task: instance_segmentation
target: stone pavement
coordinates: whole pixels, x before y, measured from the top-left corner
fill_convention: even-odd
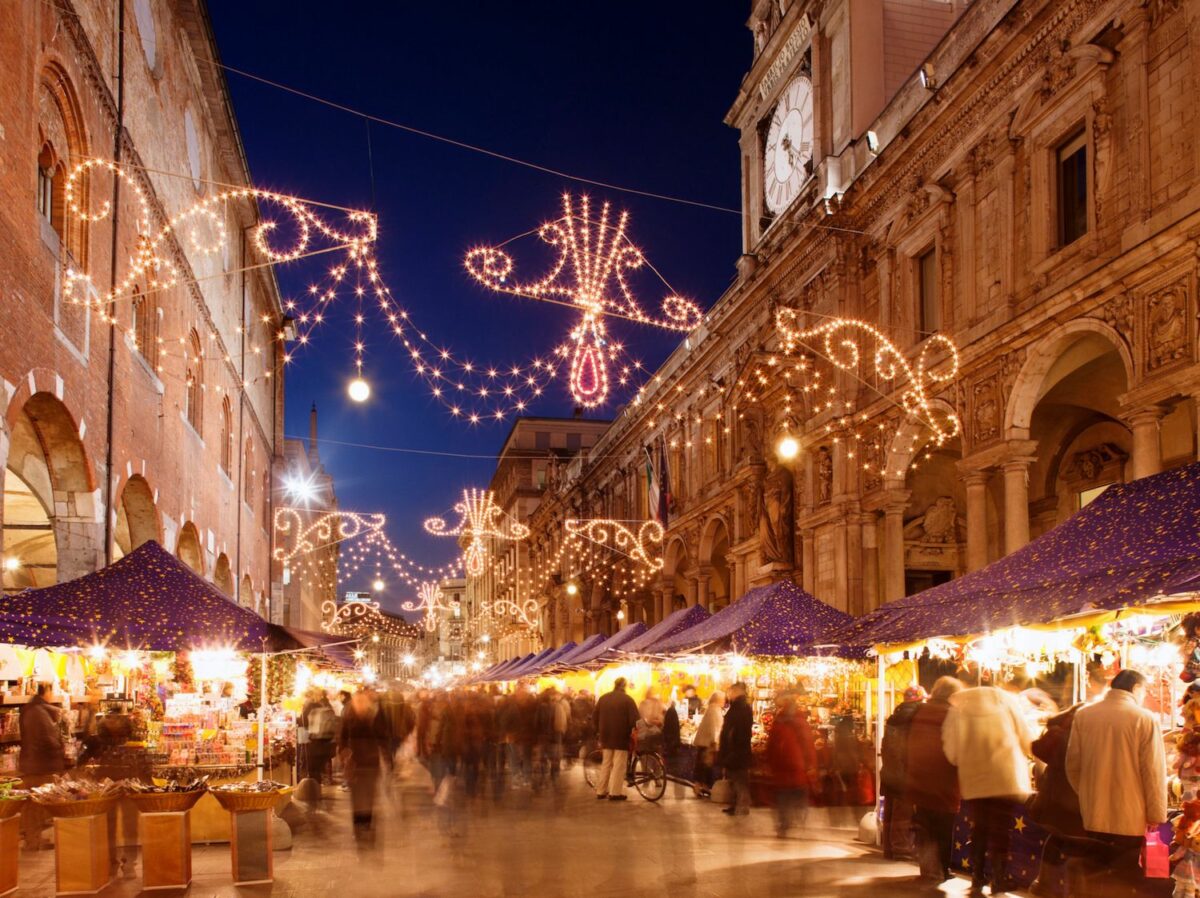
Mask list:
[[[631,792],[625,803],[595,801],[577,769],[566,773],[559,793],[533,795],[528,789],[507,792],[498,804],[489,799],[451,813],[434,807],[424,771],[382,796],[376,848],[359,851],[353,845],[346,794],[335,790],[312,824],[297,828],[292,850],[275,852],[275,885],[235,889],[231,882],[229,845],[198,846],[194,852],[194,880],[188,898],[216,896],[333,896],[337,898],[424,896],[432,898],[614,898],[641,896],[681,898],[789,898],[794,895],[851,898],[957,895],[966,893],[966,880],[953,880],[938,889],[916,882],[913,864],[884,862],[878,852],[852,840],[853,811],[832,819],[825,811],[813,811],[804,831],[784,840],[775,836],[771,812],[757,809],[747,818],[730,819],[708,802],[669,790],[663,801],[652,805]],[[53,852],[23,852],[19,898],[54,895]],[[141,893],[140,879],[118,880],[102,893],[107,898],[127,898]]]

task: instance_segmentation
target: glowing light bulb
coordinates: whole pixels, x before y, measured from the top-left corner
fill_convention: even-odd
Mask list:
[[[360,403],[364,402],[370,397],[371,391],[370,385],[363,378],[359,377],[351,381],[348,386],[347,391],[350,399],[355,402]]]
[[[20,568],[21,562],[16,556],[9,556],[4,559],[3,564],[4,570],[10,572],[14,572]]]
[[[380,578],[376,578],[372,584],[373,590],[377,592],[383,591],[386,585],[384,581]]]
[[[781,438],[777,446],[777,453],[779,457],[785,460],[791,460],[797,457],[799,450],[799,444],[796,439],[789,434]]]
[[[402,661],[407,667],[411,667],[415,662],[415,657],[411,654],[407,654],[403,656]]]
[[[573,582],[569,582],[566,586],[566,591],[569,596],[574,596],[578,593],[579,589],[577,584]]]

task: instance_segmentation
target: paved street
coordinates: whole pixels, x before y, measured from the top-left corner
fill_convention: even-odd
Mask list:
[[[575,770],[569,774],[559,809],[550,795],[532,796],[527,790],[510,793],[499,806],[486,803],[450,822],[439,817],[426,788],[417,778],[399,787],[385,806],[376,850],[360,853],[353,847],[346,796],[338,792],[319,833],[312,827],[298,831],[293,850],[275,852],[275,886],[235,889],[230,882],[228,845],[197,848],[194,855],[195,877],[190,896],[272,895],[277,896],[449,896],[567,898],[625,898],[668,895],[674,898],[766,898],[792,896],[934,896],[939,892],[916,882],[913,865],[884,862],[878,853],[852,840],[850,829],[830,827],[824,812],[813,813],[813,828],[791,839],[776,839],[769,811],[757,810],[747,819],[731,821],[709,803],[669,794],[657,805],[633,795],[623,804],[594,801]],[[23,853],[20,898],[53,895],[53,854]],[[115,898],[140,894],[140,879],[117,882],[103,894]],[[943,894],[965,894],[966,882],[960,879],[945,885]]]

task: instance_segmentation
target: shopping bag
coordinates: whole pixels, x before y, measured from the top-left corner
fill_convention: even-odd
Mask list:
[[[1144,874],[1147,878],[1166,878],[1170,876],[1169,846],[1160,840],[1157,828],[1150,828],[1147,833],[1142,859]]]
[[[732,804],[734,799],[733,789],[731,781],[727,777],[715,782],[710,791],[710,798],[714,803],[723,804]]]

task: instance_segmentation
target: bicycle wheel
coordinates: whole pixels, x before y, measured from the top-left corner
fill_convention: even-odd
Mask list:
[[[666,784],[666,778],[664,762],[659,754],[651,753],[637,754],[635,765],[634,783],[637,790],[642,797],[649,801],[657,801],[664,795]]]
[[[599,776],[600,768],[602,764],[602,752],[598,749],[587,754],[583,762],[584,777],[586,782],[589,787],[595,790]]]

